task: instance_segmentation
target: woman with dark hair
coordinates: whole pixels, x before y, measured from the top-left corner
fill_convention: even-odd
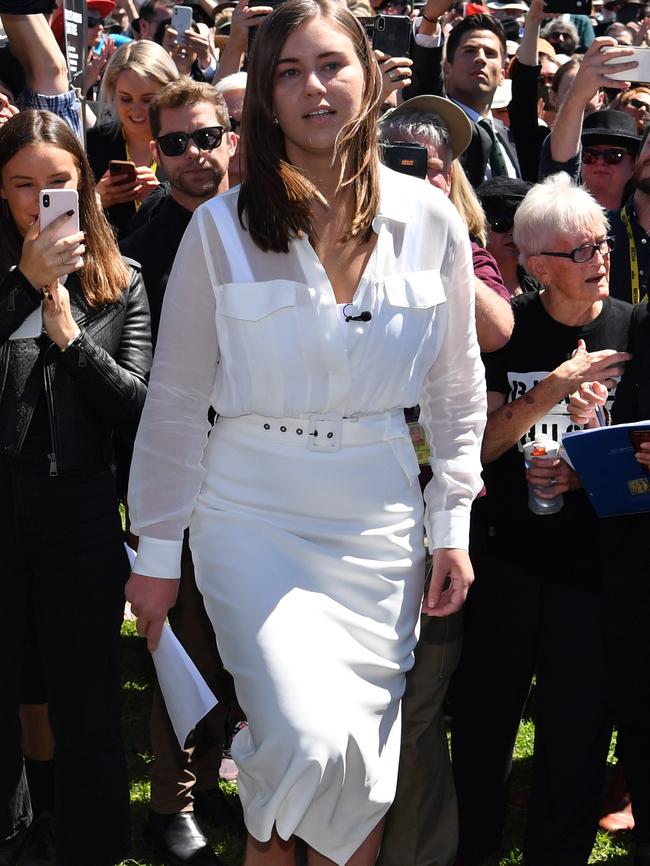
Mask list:
[[[123,608],[123,586],[128,572],[111,463],[117,440],[127,447],[134,434],[144,397],[151,356],[148,306],[139,271],[121,257],[109,226],[97,204],[92,173],[79,142],[64,122],[48,112],[30,110],[13,117],[0,131],[0,487],[5,491],[0,518],[0,681],[0,840],[18,843],[31,814],[24,792],[18,711],[23,685],[21,669],[27,647],[36,646],[43,669],[49,715],[55,739],[55,812],[58,861],[63,866],[109,865],[121,860],[129,846],[128,791],[120,735],[118,644]],[[64,213],[42,232],[39,223],[39,199],[41,190],[78,190],[81,229],[58,239],[71,213]],[[10,335],[40,306],[44,332],[37,338],[11,339]],[[84,796],[88,779],[99,794]]]
[[[382,80],[363,30],[345,6],[325,0],[287,0],[260,25],[251,59],[242,130],[247,143],[247,181],[196,210],[180,248],[166,293],[151,387],[137,439],[130,494],[132,521],[140,540],[138,558],[126,592],[151,649],[157,645],[166,611],[175,601],[183,529],[188,526],[198,585],[249,724],[232,742],[248,834],[246,866],[295,864],[294,836],[308,842],[310,864],[374,864],[380,845],[384,816],[394,796],[399,752],[400,705],[406,670],[411,667],[424,585],[423,513],[417,462],[402,409],[419,402],[431,445],[434,479],[426,490],[428,543],[433,553],[433,575],[424,611],[441,616],[460,608],[473,575],[466,550],[469,507],[480,486],[478,451],[485,413],[484,383],[473,319],[473,278],[467,233],[450,203],[427,184],[380,168],[375,137]],[[219,416],[208,440],[206,417],[211,404]]]

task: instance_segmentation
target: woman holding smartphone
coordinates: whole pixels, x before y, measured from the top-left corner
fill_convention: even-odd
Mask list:
[[[327,0],[287,0],[260,25],[250,63],[243,132],[247,144],[247,182],[198,208],[181,244],[167,289],[151,386],[137,439],[130,493],[131,517],[140,540],[138,558],[126,591],[151,649],[157,644],[166,612],[176,598],[183,531],[188,526],[197,582],[249,725],[233,742],[248,837],[245,866],[295,864],[294,837],[307,841],[310,864],[374,864],[380,843],[384,816],[394,796],[399,752],[399,714],[406,670],[411,667],[424,585],[424,524],[434,558],[425,611],[442,616],[461,607],[473,575],[466,548],[470,504],[480,487],[479,445],[485,417],[484,379],[474,327],[474,287],[468,235],[452,205],[426,184],[380,167],[375,137],[382,78],[361,26],[344,6]],[[434,479],[425,492],[429,513],[424,520],[417,462],[402,409],[419,403],[431,445]],[[220,417],[207,439],[207,410],[212,404]]]
[[[139,271],[121,258],[109,225],[97,205],[91,171],[81,145],[64,122],[48,112],[28,110],[12,118],[0,131],[0,487],[3,491],[0,524],[0,840],[17,846],[29,821],[29,805],[24,802],[18,709],[24,684],[20,671],[26,648],[37,647],[44,674],[49,715],[55,739],[55,812],[58,861],[65,866],[109,865],[120,861],[129,847],[128,790],[120,736],[118,642],[123,610],[123,586],[128,572],[111,463],[118,444],[128,447],[139,419],[151,357],[148,305]],[[78,190],[80,231],[65,231],[75,218],[71,209],[40,231],[39,202],[44,188],[53,207],[59,190]],[[43,333],[35,338],[9,338],[39,306],[42,311]],[[84,795],[89,782],[97,793]]]
[[[149,146],[152,136],[148,115],[148,106],[152,98],[167,84],[180,76],[172,59],[160,45],[148,40],[125,44],[116,51],[106,67],[99,98],[102,113],[98,124],[87,132],[87,153],[97,184],[97,189],[110,223],[117,229],[119,239],[124,236],[129,222],[143,201],[157,190],[164,177],[152,158]],[[135,164],[135,175],[110,171],[111,160],[128,161]]]

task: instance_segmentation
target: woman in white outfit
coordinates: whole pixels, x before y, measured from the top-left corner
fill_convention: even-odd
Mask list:
[[[474,330],[473,279],[467,234],[453,208],[438,189],[379,167],[374,136],[382,82],[362,29],[345,7],[325,0],[289,0],[274,11],[256,33],[244,115],[248,182],[197,209],[180,247],[166,293],[156,358],[134,456],[130,495],[132,526],[141,541],[127,593],[150,647],[156,646],[166,612],[175,600],[183,531],[189,524],[197,582],[250,726],[233,743],[247,828],[246,866],[294,864],[294,836],[309,843],[309,864],[373,864],[380,846],[382,821],[394,795],[400,738],[399,704],[412,656],[424,585],[423,519],[417,462],[403,417],[403,407],[418,404],[430,440],[434,478],[427,490],[426,536],[433,555],[433,575],[424,610],[440,616],[460,608],[473,575],[466,551],[470,505],[480,486],[479,446],[485,418],[484,377]],[[213,405],[219,416],[208,440],[208,406]]]

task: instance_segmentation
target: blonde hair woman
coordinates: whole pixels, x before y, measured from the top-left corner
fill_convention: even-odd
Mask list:
[[[154,42],[144,40],[127,44],[117,50],[108,64],[100,92],[101,114],[99,123],[87,134],[87,150],[90,163],[97,182],[97,189],[108,217],[120,237],[124,234],[128,223],[143,200],[158,188],[162,176],[153,160],[149,145],[152,136],[148,116],[148,103],[167,84],[179,77],[175,64],[165,50]],[[112,160],[127,160],[136,164],[136,178],[130,179],[124,175],[110,175],[109,164]]]

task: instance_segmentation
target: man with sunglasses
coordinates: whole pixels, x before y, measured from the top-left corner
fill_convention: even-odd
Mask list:
[[[637,67],[630,48],[617,45],[612,37],[599,37],[592,44],[579,67],[559,111],[551,134],[543,144],[539,176],[543,178],[559,171],[567,171],[577,183],[581,180],[601,205],[607,209],[620,208],[624,201],[625,188],[632,175],[640,138],[634,120],[624,112],[603,110],[586,113],[593,99],[601,89],[626,90],[630,83],[608,77],[610,61],[617,64],[616,69],[624,72]]]
[[[195,810],[220,825],[237,819],[217,787],[228,707],[234,702],[229,676],[223,671],[217,653],[214,634],[195,584],[191,554],[186,540],[183,552],[179,600],[168,616],[173,629],[220,702],[192,733],[188,747],[182,751],[174,735],[158,686],[153,699],[150,736],[154,762],[151,768],[151,811],[145,834],[168,862],[198,866],[217,866],[222,862],[213,851],[194,816]],[[121,243],[122,253],[141,262],[151,310],[153,343],[155,348],[164,294],[178,246],[194,211],[203,203],[228,189],[228,163],[236,148],[237,136],[231,132],[227,107],[222,96],[209,85],[182,78],[162,88],[149,105],[149,119],[155,140],[151,142],[152,155],[168,177],[170,191],[149,221]]]
[[[612,297],[636,304],[647,299],[650,270],[650,148],[647,129],[642,138],[638,136],[634,120],[623,112],[607,111],[594,112],[582,122],[584,107],[601,86],[625,89],[630,83],[607,78],[604,54],[599,53],[602,46],[613,46],[613,40],[607,37],[599,37],[587,53],[543,150],[540,171],[542,177],[564,169],[577,183],[581,175],[605,166],[611,171],[628,170],[626,192],[632,194],[626,199],[619,184],[618,201],[609,202],[608,218],[616,246],[611,257],[610,293]],[[632,49],[622,47],[615,50],[619,62],[626,59]],[[621,64],[621,71],[633,67],[633,62]]]
[[[572,121],[568,130],[567,116],[571,109],[570,93],[548,141],[549,149],[544,148],[542,158],[542,177],[560,170],[567,170],[577,181],[581,181],[602,207],[608,210],[619,209],[626,199],[627,186],[632,177],[640,140],[634,119],[625,112],[610,110],[601,110],[593,112],[584,118],[576,116]],[[575,154],[564,152],[572,150],[569,142],[575,140],[577,132],[578,144]],[[576,77],[572,90],[579,81],[581,69]],[[551,159],[550,166],[545,157],[550,153]],[[565,161],[557,159],[559,155],[568,157]],[[556,129],[558,121],[561,129]]]
[[[195,209],[201,204],[229,188],[228,163],[236,147],[237,138],[230,130],[228,111],[222,96],[209,86],[182,78],[164,88],[150,104],[150,121],[155,140],[151,142],[152,155],[167,177],[170,189],[169,194],[148,222],[124,240],[121,251],[141,262],[152,315],[152,333],[155,346],[164,291],[178,245]]]
[[[610,283],[610,292],[612,296],[635,304],[647,300],[650,268],[650,126],[643,134],[630,185],[634,191],[622,208],[610,211],[608,217],[616,245],[615,251],[612,255],[612,265]]]

